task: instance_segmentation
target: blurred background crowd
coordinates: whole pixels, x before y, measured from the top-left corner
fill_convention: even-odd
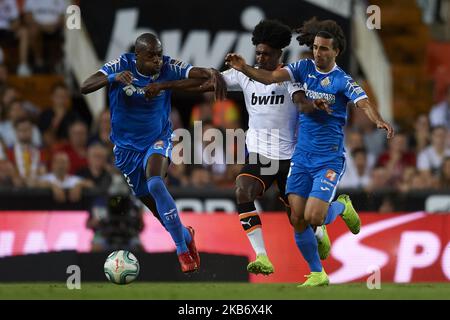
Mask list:
[[[65,69],[64,38],[65,15],[68,1],[0,0],[0,189],[12,189],[41,188],[50,189],[56,202],[78,202],[86,189],[94,189],[104,195],[127,195],[129,190],[121,175],[115,167],[109,135],[110,127],[108,105],[99,115],[93,116],[80,94],[77,85]],[[387,189],[399,194],[419,190],[450,190],[450,80],[446,71],[439,68],[439,77],[435,76],[437,71],[428,65],[422,49],[408,37],[408,44],[403,50],[410,50],[409,60],[390,52],[390,40],[389,27],[385,27],[380,33],[392,64],[423,70],[417,77],[427,82],[423,89],[427,98],[420,99],[424,94],[413,90],[410,94],[415,103],[422,103],[419,108],[405,100],[394,107],[406,109],[408,116],[397,113],[394,122],[396,136],[387,142],[385,132],[377,129],[360,110],[350,105],[346,134],[347,168],[339,188],[362,190],[369,193]],[[226,101],[215,101],[209,93],[186,99],[174,99],[171,117],[174,129],[183,128],[193,129],[194,121],[202,121],[203,131],[209,128],[228,129],[247,128],[247,116],[242,97],[231,93]],[[204,163],[196,165],[183,164],[171,166],[166,180],[170,187],[198,188],[232,188],[241,165],[209,164]],[[450,0],[416,0],[414,6],[421,14],[420,27],[426,31],[424,47],[431,41],[448,42],[450,38]],[[88,226],[95,229],[101,224],[103,209],[139,212],[140,205],[131,200],[124,203],[120,198],[98,197]],[[203,150],[209,142],[193,141],[193,152],[203,157]],[[143,229],[138,213],[132,222],[137,230]],[[405,71],[400,81],[411,82],[411,75]],[[447,62],[450,58],[442,50],[438,55]],[[403,94],[400,87],[394,90],[394,96]],[[362,83],[370,93],[368,83],[361,78]],[[95,239],[100,247],[103,241],[100,237]],[[134,236],[129,235],[130,244],[135,241]],[[219,150],[224,154],[215,157],[224,157],[226,150]],[[396,28],[397,38],[402,38]]]

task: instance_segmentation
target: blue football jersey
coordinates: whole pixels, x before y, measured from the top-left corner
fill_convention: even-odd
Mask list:
[[[326,73],[318,71],[313,60],[305,59],[288,65],[284,68],[289,72],[292,81],[300,83],[304,90],[307,97],[311,99],[326,99],[328,102],[332,111],[331,116],[324,111],[318,110],[311,113],[299,113],[299,119],[298,140],[297,142],[296,151],[327,155],[336,155],[343,154],[344,150],[344,138],[343,127],[345,126],[347,118],[347,102],[352,101],[355,103],[368,97],[363,89],[348,75],[340,68],[336,65],[330,72]]]
[[[172,131],[172,127],[170,119],[171,103],[171,91],[167,90],[161,91],[159,95],[151,99],[146,99],[144,89],[147,84],[154,82],[162,82],[180,80],[188,77],[189,72],[192,67],[191,65],[171,58],[167,56],[163,56],[163,64],[159,74],[152,76],[146,76],[140,73],[136,67],[136,58],[134,53],[125,53],[118,58],[105,64],[99,71],[107,75],[118,73],[125,71],[130,71],[133,75],[133,82],[129,85],[125,85],[119,82],[114,82],[109,85],[109,94],[111,117],[111,141],[116,145],[123,148],[144,152],[154,143],[159,140],[164,140],[171,137]]]

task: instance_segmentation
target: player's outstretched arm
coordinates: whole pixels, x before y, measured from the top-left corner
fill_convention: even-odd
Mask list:
[[[189,78],[199,79],[197,78],[206,79],[210,82],[205,84],[204,83],[204,87],[212,86],[214,90],[215,94],[215,98],[218,100],[223,100],[226,98],[227,90],[227,86],[225,81],[219,71],[213,68],[209,68],[193,67],[189,72]],[[204,91],[209,91],[208,89]]]
[[[304,92],[304,91],[301,90],[294,93],[292,98],[294,103],[298,106],[299,111],[303,113],[311,113],[315,111],[316,110],[323,110],[329,114],[333,113],[328,103],[325,99],[316,99],[312,100],[307,98]]]
[[[109,83],[114,81],[118,81],[123,83],[127,85],[131,83],[133,78],[132,73],[128,71],[124,71],[119,73],[112,74],[108,76],[99,71],[85,80],[82,84],[80,89],[82,94],[88,94],[98,90],[99,89],[105,87]]]
[[[198,92],[213,91],[214,89],[213,83],[209,80],[200,78],[198,79],[187,79],[172,81],[151,83],[145,87],[145,95],[148,99],[152,98],[156,96],[163,90],[185,91],[194,92]]]
[[[227,65],[243,73],[250,78],[255,80],[264,84],[268,84],[287,81],[291,81],[288,71],[284,69],[279,69],[272,71],[265,70],[261,69],[257,69],[247,65],[245,59],[239,55],[234,53],[230,53],[225,57],[225,61]]]
[[[362,109],[366,114],[370,120],[376,124],[377,128],[387,130],[387,138],[389,139],[393,137],[394,135],[394,130],[392,126],[382,118],[377,109],[370,103],[368,99],[362,99],[356,103],[356,106]]]

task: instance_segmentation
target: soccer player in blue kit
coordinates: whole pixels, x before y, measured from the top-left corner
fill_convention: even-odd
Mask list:
[[[382,119],[378,111],[371,105],[365,92],[353,79],[337,66],[335,61],[338,55],[344,51],[346,42],[342,29],[332,20],[318,21],[314,17],[297,30],[299,34],[297,39],[301,45],[305,44],[313,49],[314,60],[306,59],[288,65],[284,68],[271,71],[256,69],[246,64],[242,57],[233,53],[227,54],[226,63],[237,70],[256,80],[266,84],[287,81],[297,82],[302,86],[307,98],[312,99],[307,103],[300,103],[301,112],[299,116],[298,141],[292,160],[286,188],[291,209],[291,222],[294,227],[295,239],[297,246],[307,262],[311,272],[301,287],[329,285],[329,280],[319,258],[317,244],[312,227],[331,223],[340,215],[352,233],[357,234],[360,230],[361,222],[347,194],[339,196],[337,201],[333,201],[338,183],[345,169],[344,128],[347,116],[347,104],[350,100],[358,107],[364,110],[369,119],[375,123],[378,128],[387,130],[387,137],[391,138],[394,133],[392,126]],[[294,93],[293,98],[295,103],[300,102]],[[322,100],[319,104],[312,101]]]
[[[170,161],[172,146],[171,140],[172,132],[171,123],[169,118],[171,106],[171,90],[161,91],[157,96],[150,99],[146,97],[146,86],[154,82],[177,80],[188,78],[199,78],[199,84],[209,78],[216,86],[216,96],[221,98],[226,89],[226,85],[213,69],[198,68],[163,55],[161,42],[154,34],[144,33],[135,40],[135,53],[125,53],[117,59],[107,63],[97,72],[84,81],[81,87],[81,93],[88,94],[108,85],[111,114],[111,140],[114,144],[115,163],[122,173],[135,194],[152,212],[170,234],[175,244],[182,272],[187,273],[197,271],[200,265],[200,257],[195,245],[193,228],[184,226],[181,222],[174,200],[168,191],[163,181]]]

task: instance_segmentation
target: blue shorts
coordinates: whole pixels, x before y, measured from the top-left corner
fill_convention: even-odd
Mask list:
[[[154,154],[160,154],[170,159],[171,161],[171,155],[173,146],[170,138],[163,140],[159,140],[149,147],[146,152],[140,152],[115,146],[113,150],[115,158],[115,165],[121,171],[136,197],[144,196],[149,194],[147,186],[147,181],[145,171],[147,162],[150,156]]]
[[[310,197],[314,197],[322,200],[326,202],[331,202],[334,198],[338,184],[345,170],[345,156],[340,156],[326,157],[316,154],[306,153],[294,162],[291,162],[291,166],[288,175],[286,190],[286,194],[296,194],[306,199]]]

